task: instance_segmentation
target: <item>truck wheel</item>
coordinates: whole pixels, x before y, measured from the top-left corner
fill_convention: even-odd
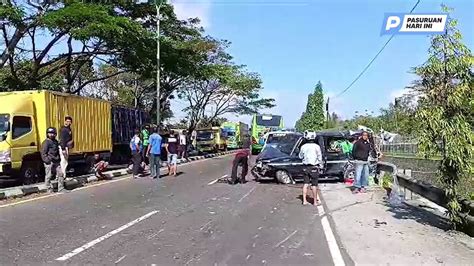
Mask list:
[[[21,167],[20,176],[24,185],[28,185],[33,184],[38,182],[38,176],[39,170],[37,165],[38,164],[25,162]]]

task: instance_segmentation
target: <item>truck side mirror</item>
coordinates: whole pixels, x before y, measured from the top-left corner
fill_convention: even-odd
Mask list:
[[[5,121],[4,124],[5,132],[9,132],[10,130],[10,122],[9,121]]]

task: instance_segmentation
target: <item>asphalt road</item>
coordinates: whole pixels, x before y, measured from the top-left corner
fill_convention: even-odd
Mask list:
[[[146,265],[333,265],[333,260],[317,208],[310,206],[301,206],[300,185],[289,186],[270,183],[261,184],[253,181],[235,186],[212,181],[230,173],[232,155],[192,163],[178,167],[182,174],[177,177],[165,177],[155,180],[126,178],[83,188],[66,194],[55,194],[14,205],[0,205],[0,265],[55,264],[95,265],[99,264]]]

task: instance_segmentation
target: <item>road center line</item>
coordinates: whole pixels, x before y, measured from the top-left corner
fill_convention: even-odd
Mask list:
[[[227,175],[223,175],[223,176],[212,181],[208,183],[208,185],[212,185],[219,181],[220,180],[225,178],[229,176],[226,174]]]
[[[257,187],[254,187],[240,199],[239,200],[238,202],[240,202],[253,192],[256,188]]]
[[[118,233],[148,218],[157,213],[159,212],[155,210],[136,219],[110,232],[105,235],[98,238],[62,256],[56,259],[58,261],[63,261],[67,260],[76,255],[86,250]]]

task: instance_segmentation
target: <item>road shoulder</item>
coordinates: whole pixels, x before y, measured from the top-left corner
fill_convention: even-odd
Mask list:
[[[345,249],[356,264],[373,264],[380,265],[385,264],[418,265],[424,264],[431,265],[439,264],[458,265],[470,265],[474,259],[474,252],[469,246],[464,244],[446,230],[448,227],[445,219],[426,210],[408,204],[404,204],[398,207],[394,207],[385,202],[383,191],[372,191],[366,194],[353,195],[344,184],[325,184],[321,189],[327,207],[326,211],[334,221],[335,229]]]

